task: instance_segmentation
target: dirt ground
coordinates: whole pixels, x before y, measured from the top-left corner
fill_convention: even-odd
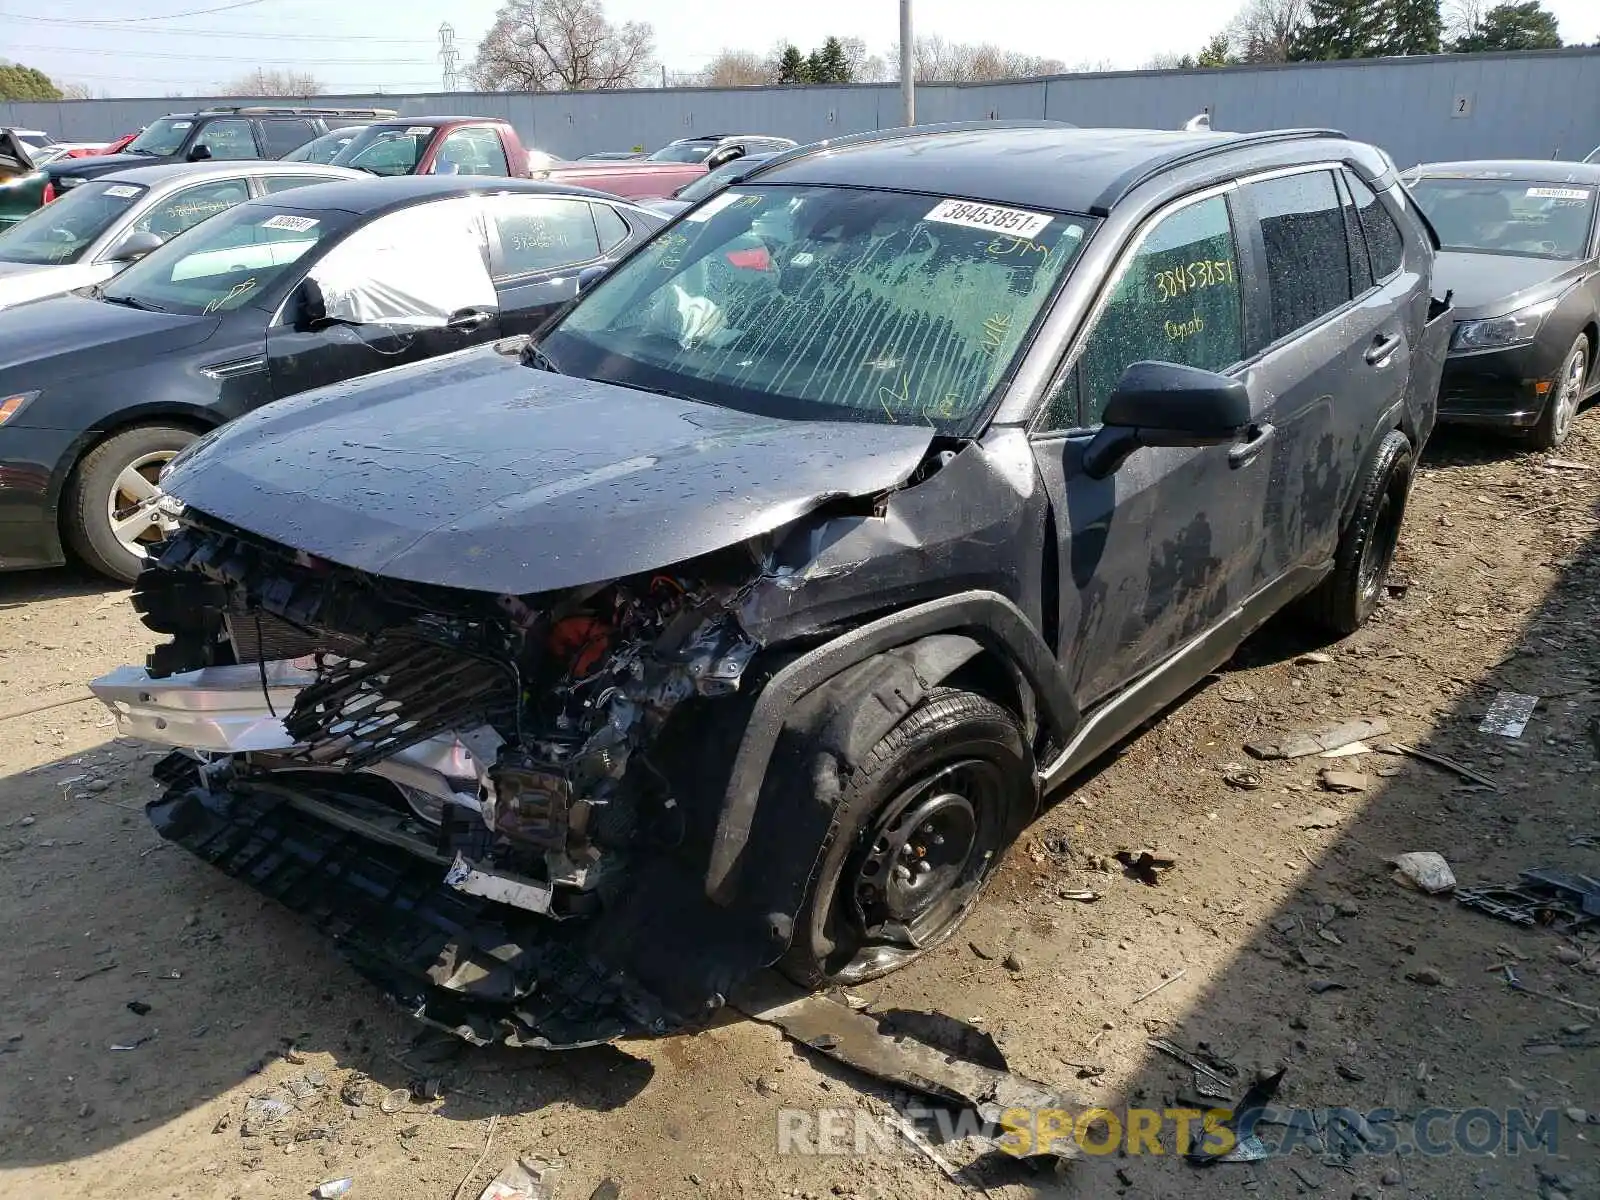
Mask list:
[[[1554,1112],[1554,1150],[1339,1158],[1310,1138],[1285,1158],[1197,1169],[1169,1154],[1090,1156],[1057,1173],[984,1177],[990,1197],[1067,1197],[1600,1197],[1600,1010],[1600,939],[1513,925],[1398,884],[1387,861],[1401,851],[1439,851],[1464,885],[1511,880],[1536,864],[1599,874],[1600,808],[1600,417],[1591,416],[1557,461],[1465,436],[1437,440],[1414,494],[1393,596],[1361,634],[1329,646],[1306,642],[1282,619],[1251,641],[1229,667],[1081,780],[1020,843],[962,937],[862,993],[873,1006],[939,1010],[990,1030],[1014,1068],[1090,1103],[1166,1106],[1195,1093],[1189,1071],[1147,1045],[1158,1036],[1232,1064],[1240,1088],[1260,1071],[1286,1067],[1279,1104],[1397,1110],[1400,1130],[1425,1109]],[[471,1199],[519,1151],[565,1160],[561,1196],[583,1198],[612,1176],[626,1197],[950,1197],[973,1191],[903,1144],[858,1155],[778,1154],[779,1109],[881,1113],[906,1098],[789,1043],[774,1029],[731,1014],[706,1032],[566,1054],[475,1050],[424,1035],[295,919],[158,838],[142,815],[156,750],[115,738],[108,715],[86,702],[8,715],[77,696],[88,677],[141,658],[150,642],[118,589],[59,572],[0,578],[0,938],[11,953],[0,979],[0,1196],[210,1199],[302,1196],[324,1180],[350,1175],[354,1200]],[[1244,742],[1357,717],[1387,718],[1395,741],[1464,763],[1499,784],[1494,790],[1414,758],[1376,753],[1338,761],[1254,762]],[[1514,740],[1478,730],[1500,689],[1542,697],[1526,731]],[[281,1131],[247,1137],[246,1101],[288,1086],[305,1094]],[[1147,846],[1176,859],[1153,887],[1126,876],[1108,855]],[[443,1092],[391,1114],[364,1100],[432,1078]],[[1369,791],[1337,795],[1317,785],[1322,767],[1365,772]],[[1261,777],[1256,791],[1223,782],[1243,770]],[[1061,897],[1084,887],[1102,895],[1092,904]],[[1505,966],[1542,996],[1512,990]]]

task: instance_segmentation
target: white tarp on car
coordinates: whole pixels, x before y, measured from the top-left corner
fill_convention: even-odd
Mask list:
[[[311,273],[320,288],[328,317],[356,324],[383,324],[425,328],[443,326],[452,315],[464,309],[497,310],[498,300],[487,266],[483,230],[475,201],[462,201],[421,205],[386,215],[337,245]]]

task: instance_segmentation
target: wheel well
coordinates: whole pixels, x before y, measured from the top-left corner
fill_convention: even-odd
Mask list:
[[[1025,735],[1032,741],[1037,731],[1035,708],[1031,691],[1025,695],[1023,686],[1016,673],[993,651],[985,651],[969,660],[940,682],[942,686],[973,692],[994,702],[1013,714],[1023,726]]]
[[[1594,321],[1590,321],[1581,331],[1586,338],[1589,346],[1590,370],[1591,378],[1600,373],[1600,326]]]
[[[216,428],[220,422],[211,421],[192,412],[147,409],[126,413],[98,428],[93,434],[85,436],[75,448],[69,463],[62,471],[55,490],[58,528],[65,515],[61,507],[61,498],[65,493],[68,482],[76,475],[84,460],[92,451],[111,438],[129,430],[149,425],[164,425],[191,430],[198,436]]]

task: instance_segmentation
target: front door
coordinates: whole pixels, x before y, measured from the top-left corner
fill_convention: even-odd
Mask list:
[[[1235,445],[1139,449],[1107,479],[1091,479],[1081,468],[1081,459],[1122,372],[1134,361],[1167,361],[1229,373],[1241,372],[1248,344],[1235,219],[1226,191],[1181,201],[1150,221],[1125,253],[1096,315],[1072,349],[1033,439],[1035,456],[1052,506],[1059,549],[1059,643],[1061,657],[1085,708],[1137,675],[1225,616],[1260,585],[1255,566],[1267,494],[1267,462],[1273,434],[1264,422]],[[1256,412],[1264,412],[1268,399],[1247,372]]]
[[[332,247],[306,274],[321,298],[325,318],[309,320],[304,287],[291,296],[268,333],[267,350],[274,394],[280,397],[466,348],[501,336],[499,300],[490,276],[478,198],[458,197],[414,206],[381,216]]]

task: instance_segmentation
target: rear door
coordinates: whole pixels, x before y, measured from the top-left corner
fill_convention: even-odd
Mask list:
[[[1251,368],[1270,399],[1265,416],[1277,432],[1269,452],[1270,480],[1258,571],[1267,579],[1327,562],[1335,552],[1346,502],[1384,415],[1400,408],[1411,367],[1412,344],[1406,303],[1419,282],[1398,272],[1398,262],[1383,261],[1386,277],[1375,281],[1365,233],[1349,187],[1360,182],[1337,166],[1320,165],[1248,180],[1241,189],[1242,208],[1264,284],[1264,347]],[[1361,199],[1376,201],[1363,184]]]
[[[1236,445],[1140,449],[1107,479],[1091,479],[1081,469],[1083,451],[1101,425],[1101,414],[1125,368],[1138,361],[1167,361],[1243,376],[1249,340],[1237,216],[1227,187],[1179,201],[1148,221],[1123,253],[1084,332],[1071,348],[1032,438],[1035,456],[1055,513],[1060,583],[1059,646],[1081,704],[1088,705],[1157,662],[1221,619],[1260,585],[1255,566],[1266,501],[1267,466],[1262,457],[1272,438],[1249,433]]]
[[[258,133],[261,156],[270,159],[278,159],[315,138],[322,131],[312,120],[304,118],[263,118],[258,121]]]
[[[382,215],[344,238],[307,269],[307,277],[320,293],[328,319],[314,324],[305,318],[303,283],[290,297],[267,332],[267,356],[274,395],[279,397],[466,348],[500,335],[498,300],[488,269],[488,255],[478,197],[455,197]]]
[[[211,217],[251,198],[250,185],[245,176],[218,179],[212,178],[170,193],[151,204],[147,210],[133,221],[126,232],[152,232],[167,241]]]
[[[578,275],[583,269],[605,263],[628,242],[630,227],[611,205],[560,196],[502,195],[485,198],[485,210],[490,238],[492,269],[501,307],[501,330],[504,335],[531,333],[577,293]]]

